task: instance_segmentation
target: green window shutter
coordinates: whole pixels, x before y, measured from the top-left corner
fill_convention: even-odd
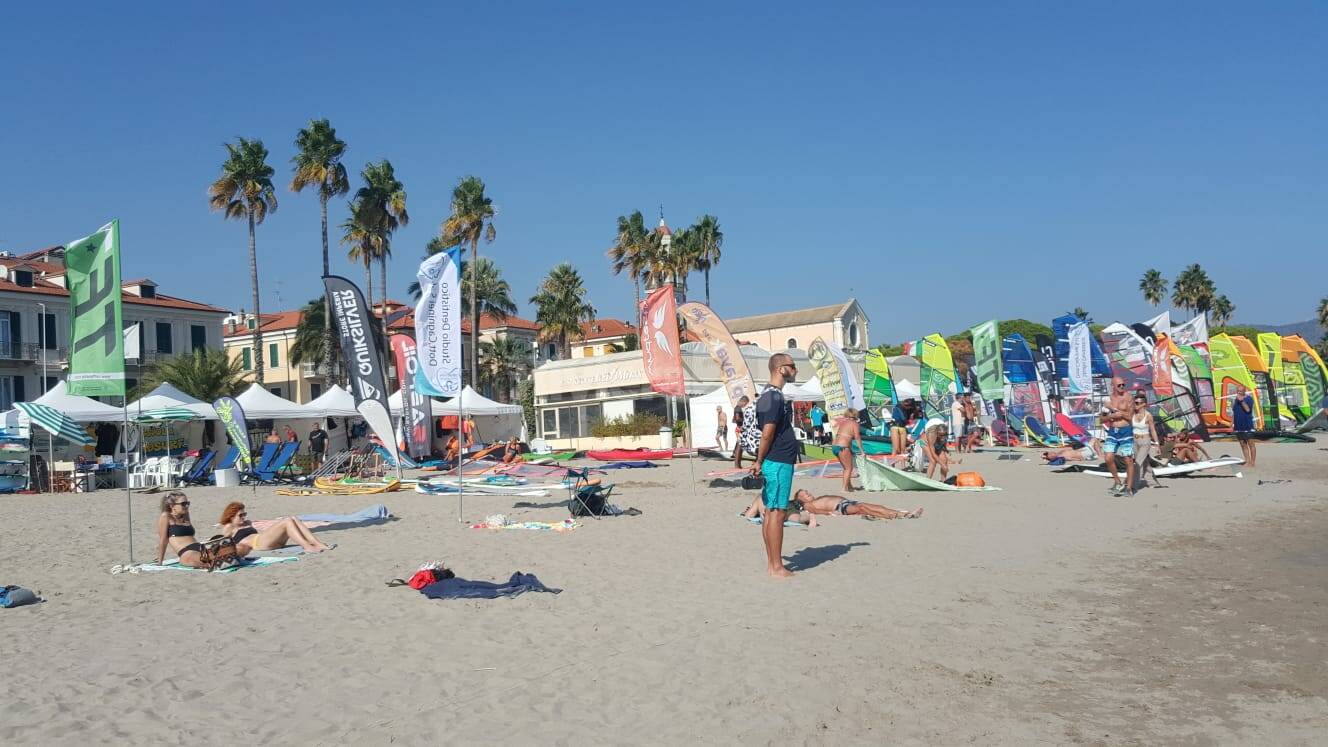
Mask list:
[[[242,368],[245,370],[252,370],[251,347],[244,347],[242,350]]]
[[[269,345],[267,365],[270,367],[276,367],[280,365],[278,359],[278,346],[275,342]]]

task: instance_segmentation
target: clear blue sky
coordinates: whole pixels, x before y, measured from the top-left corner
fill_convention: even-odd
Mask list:
[[[872,321],[873,342],[894,342],[935,330],[952,332],[993,316],[1047,320],[1078,304],[1103,322],[1151,315],[1135,287],[1144,268],[1155,266],[1169,276],[1198,260],[1237,306],[1236,319],[1264,324],[1305,320],[1322,295],[1328,233],[1328,5],[1321,3],[824,4],[806,3],[529,3],[18,3],[7,7],[0,35],[6,60],[0,93],[0,246],[16,253],[86,235],[112,216],[122,219],[125,276],[152,276],[167,292],[233,308],[249,305],[245,227],[208,211],[204,192],[223,159],[222,143],[238,134],[265,140],[281,180],[280,208],[258,231],[264,309],[293,308],[320,293],[317,199],[287,191],[294,133],[312,117],[329,117],[349,146],[347,164],[355,176],[366,160],[389,157],[408,189],[411,224],[395,238],[390,294],[403,300],[425,243],[446,213],[451,186],[465,173],[481,175],[500,210],[493,253],[523,306],[546,270],[565,259],[579,267],[601,315],[631,318],[631,286],[609,274],[604,256],[618,215],[640,208],[653,219],[662,203],[671,226],[715,213],[726,234],[723,262],[711,278],[715,309],[726,317],[861,298]],[[337,270],[362,278],[337,246]]]

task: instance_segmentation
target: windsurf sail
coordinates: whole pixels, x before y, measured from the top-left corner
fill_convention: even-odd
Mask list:
[[[1290,420],[1296,420],[1294,412],[1303,402],[1303,390],[1293,386],[1286,376],[1288,372],[1283,363],[1283,354],[1281,336],[1275,333],[1258,333],[1256,340],[1258,352],[1276,389],[1278,404],[1278,414]]]
[[[871,349],[866,352],[864,358],[864,386],[863,391],[865,403],[869,409],[880,413],[883,408],[891,408],[897,402],[896,395],[888,364],[884,355],[879,349]]]
[[[1289,349],[1297,353],[1304,380],[1310,413],[1311,417],[1318,410],[1328,407],[1328,371],[1317,351],[1312,347],[1300,335],[1283,336],[1284,360]]]
[[[1279,413],[1281,393],[1271,375],[1255,343],[1242,336],[1230,336],[1230,340],[1236,349],[1254,384],[1253,391],[1257,407],[1262,411],[1262,430],[1281,430],[1281,421]]]
[[[1309,381],[1306,375],[1306,370],[1302,363],[1302,353],[1301,346],[1305,343],[1300,337],[1288,337],[1280,337],[1282,357],[1283,379],[1283,395],[1281,399],[1297,423],[1305,422],[1318,408],[1317,404],[1322,398],[1312,396],[1309,390]]]
[[[1232,337],[1225,334],[1219,334],[1209,338],[1208,345],[1211,362],[1211,374],[1214,388],[1216,408],[1214,422],[1216,428],[1229,431],[1232,427],[1232,409],[1237,387],[1242,387],[1253,392],[1257,402],[1261,402],[1260,393]],[[1264,429],[1264,409],[1260,406],[1255,409],[1256,430]],[[1246,339],[1245,344],[1250,345]]]
[[[1131,390],[1141,388],[1147,390],[1152,387],[1152,360],[1153,348],[1132,329],[1120,323],[1113,323],[1102,330],[1101,334],[1104,351],[1110,364],[1112,375],[1122,378]]]
[[[939,334],[933,333],[919,341],[918,347],[921,366],[921,382],[920,386],[925,415],[929,418],[936,417],[949,420],[949,411],[954,399],[956,377],[952,355],[946,342]]]
[[[1082,350],[1083,337],[1076,338],[1080,344],[1078,348],[1071,344],[1071,330],[1078,329],[1082,335],[1085,328],[1075,326],[1084,323],[1077,315],[1067,314],[1052,320],[1052,327],[1055,338],[1055,352],[1057,376],[1061,398],[1061,410],[1078,428],[1091,433],[1099,430],[1097,413],[1103,400],[1108,393],[1106,380],[1110,378],[1112,370],[1101,345],[1090,330],[1087,334],[1087,351]],[[1082,381],[1086,361],[1088,365],[1087,381]],[[1080,372],[1076,377],[1074,371]]]
[[[1004,337],[1002,343],[1002,357],[1004,376],[1007,382],[1004,394],[1006,420],[1012,430],[1020,434],[1025,433],[1025,420],[1030,417],[1045,421],[1050,419],[1050,414],[1041,385],[1034,353],[1025,338],[1016,333]]]
[[[1156,415],[1171,427],[1182,426],[1197,434],[1204,440],[1210,439],[1202,413],[1201,406],[1190,367],[1179,347],[1165,334],[1158,332],[1154,364],[1155,372],[1165,370],[1170,387],[1165,394],[1156,389]]]
[[[1216,422],[1216,407],[1211,370],[1208,359],[1204,353],[1192,346],[1176,344],[1188,370],[1194,394],[1198,401],[1199,410],[1205,425],[1212,427]]]

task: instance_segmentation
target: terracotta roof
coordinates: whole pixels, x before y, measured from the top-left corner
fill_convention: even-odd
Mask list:
[[[20,257],[0,257],[0,265],[11,268],[18,267],[30,268],[38,272],[44,273],[48,275],[63,275],[66,271],[62,265],[42,261],[33,259],[28,259]]]
[[[833,305],[729,319],[726,323],[730,332],[735,334],[745,332],[760,331],[778,328],[832,321],[838,316],[842,316],[856,300],[850,298],[847,302]]]
[[[281,332],[296,329],[303,312],[299,310],[290,310],[271,313],[262,313],[263,324],[260,328],[261,333]],[[414,326],[414,313],[408,313],[389,324],[389,332],[403,332],[413,334]],[[239,324],[234,331],[226,331],[224,336],[228,338],[252,336],[252,331]],[[463,334],[470,334],[470,321],[463,319],[461,326]],[[381,315],[376,308],[375,316],[381,320]]]
[[[622,321],[611,319],[599,319],[581,324],[583,340],[590,341],[599,339],[614,338],[636,333],[636,328],[630,324]]]
[[[480,320],[480,327],[481,331],[496,328],[506,327],[510,328],[532,330],[537,331],[543,328],[536,322],[513,315],[509,315],[503,320],[499,320],[487,313],[481,315]]]
[[[145,284],[157,285],[155,282],[148,278],[140,278],[142,279],[122,280],[122,286],[129,286]]]
[[[38,257],[47,255],[52,252],[63,250],[66,248],[62,245],[53,245],[41,249],[19,255],[17,255],[16,259],[29,260]]]

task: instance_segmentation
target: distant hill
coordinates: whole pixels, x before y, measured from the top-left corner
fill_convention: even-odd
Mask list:
[[[1248,326],[1258,327],[1282,335],[1299,335],[1312,344],[1319,342],[1324,337],[1324,330],[1313,320],[1302,322],[1278,325],[1266,325],[1260,324]]]

